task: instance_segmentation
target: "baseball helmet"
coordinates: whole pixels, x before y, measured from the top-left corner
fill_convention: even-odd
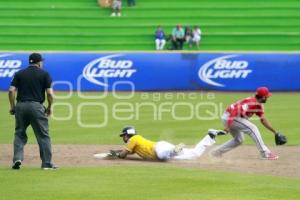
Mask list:
[[[267,87],[259,87],[258,89],[257,87],[256,94],[257,96],[264,97],[270,97],[272,94]]]
[[[134,127],[129,127],[131,126],[127,127],[126,127],[122,129],[122,134],[121,132],[120,137],[124,137],[122,136],[127,135],[132,136],[136,134],[136,131]]]

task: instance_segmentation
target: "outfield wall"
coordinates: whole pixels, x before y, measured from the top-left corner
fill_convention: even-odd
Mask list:
[[[54,53],[43,53],[45,60],[45,68],[52,76],[55,90],[70,90],[93,91],[113,90],[124,91],[136,90],[141,91],[192,90],[240,91],[252,91],[259,86],[267,86],[273,91],[300,91],[300,53],[292,53],[288,54],[280,53],[190,53],[147,53],[125,52],[101,53],[77,53],[58,52]],[[28,62],[28,53],[20,53],[0,52],[0,90],[7,90],[14,73],[26,67]]]

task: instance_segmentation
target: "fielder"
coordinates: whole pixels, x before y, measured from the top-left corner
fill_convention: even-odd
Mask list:
[[[243,143],[244,139],[244,133],[248,134],[252,138],[256,145],[263,159],[272,160],[278,159],[278,156],[270,151],[266,146],[263,141],[260,133],[256,125],[255,125],[248,120],[250,118],[255,114],[260,118],[260,122],[269,130],[275,135],[275,141],[277,145],[281,145],[286,143],[286,137],[280,134],[273,128],[264,115],[264,109],[263,104],[266,103],[268,98],[272,95],[267,87],[260,87],[256,89],[256,93],[254,97],[249,97],[232,104],[227,108],[222,117],[222,120],[225,127],[224,131],[231,134],[233,138],[222,145],[218,148],[212,151],[212,155],[217,157],[221,157],[225,153],[235,148]]]
[[[126,147],[122,150],[111,150],[110,153],[101,154],[95,154],[94,157],[97,158],[120,158],[124,159],[127,155],[132,154],[138,154],[142,158],[148,160],[168,161],[169,160],[187,160],[196,159],[202,155],[205,149],[215,143],[215,137],[219,135],[224,135],[225,133],[224,131],[209,129],[208,134],[193,148],[184,148],[183,144],[176,145],[176,146],[168,142],[164,141],[154,142],[147,139],[137,134],[135,129],[132,127],[125,127],[120,135],[125,143],[126,143]]]

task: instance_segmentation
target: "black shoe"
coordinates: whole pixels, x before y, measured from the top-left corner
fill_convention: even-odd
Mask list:
[[[22,163],[21,164],[21,160],[16,160],[13,165],[12,168],[12,169],[17,170],[19,170]]]
[[[53,165],[49,166],[41,167],[43,171],[44,170],[57,170],[58,168],[58,167],[52,164]]]
[[[225,135],[226,134],[225,131],[221,130],[211,129],[208,130],[208,134],[213,140],[216,136]]]

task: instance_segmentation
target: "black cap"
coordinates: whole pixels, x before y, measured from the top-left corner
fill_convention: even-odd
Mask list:
[[[29,62],[30,64],[34,64],[44,60],[41,55],[42,54],[37,53],[34,53],[30,54],[29,58]]]

